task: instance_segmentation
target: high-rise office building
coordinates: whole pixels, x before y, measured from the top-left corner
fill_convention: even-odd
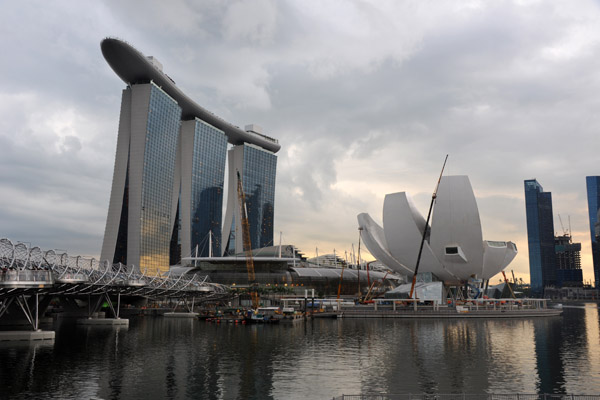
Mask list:
[[[554,286],[556,283],[556,255],[555,250],[553,217],[551,192],[544,192],[542,186],[534,179],[524,181],[526,208],[528,242],[531,286],[532,292],[537,295],[542,294],[545,286]]]
[[[222,211],[225,167],[228,143],[234,145],[231,156],[239,149],[243,149],[242,164],[228,161],[244,174],[250,215],[250,230],[257,239],[253,239],[253,249],[272,242],[276,154],[280,148],[278,141],[255,130],[245,131],[223,120],[201,107],[184,94],[162,70],[162,65],[154,57],[146,57],[127,43],[117,39],[108,38],[102,41],[101,48],[105,59],[127,86],[123,92],[113,181],[101,259],[135,265],[143,271],[168,271],[169,265],[190,254],[205,256],[222,253]],[[238,199],[235,190],[228,195]]]
[[[596,288],[600,287],[600,207],[600,176],[587,176],[586,179],[588,206],[590,230],[594,274],[595,286]]]
[[[556,263],[557,267],[556,274],[557,286],[560,287],[567,286],[571,287],[578,286],[583,286],[583,277],[581,267],[581,259],[580,255],[581,247],[581,243],[572,243],[572,236],[566,233],[563,235],[555,237],[555,243]]]
[[[231,255],[243,252],[243,239],[239,204],[237,199],[232,195],[237,194],[237,173],[239,172],[246,200],[247,212],[250,229],[250,237],[252,248],[259,248],[273,245],[273,230],[276,166],[276,156],[271,152],[249,144],[236,146],[229,151],[229,178],[227,211],[224,223],[223,237],[226,241],[222,253]],[[248,126],[246,130],[259,128]]]

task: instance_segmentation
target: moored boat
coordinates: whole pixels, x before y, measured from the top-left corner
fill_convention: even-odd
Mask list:
[[[294,308],[283,308],[282,311],[283,316],[279,319],[283,323],[294,323],[303,321],[305,318],[304,314],[301,312],[296,311]]]

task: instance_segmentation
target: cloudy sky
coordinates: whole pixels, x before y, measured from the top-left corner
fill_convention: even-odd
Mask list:
[[[294,243],[307,254],[348,251],[358,238],[356,214],[367,211],[380,223],[385,193],[408,191],[425,214],[444,158],[449,153],[446,174],[469,174],[479,204],[485,239],[515,241],[521,251],[509,268],[528,281],[528,264],[523,179],[535,178],[553,195],[556,231],[561,232],[557,214],[570,219],[574,240],[582,242],[584,279],[593,279],[587,217],[585,175],[599,175],[600,89],[600,4],[593,1],[299,1],[271,1],[267,0],[211,1],[48,2],[3,2],[0,6],[0,199],[0,236],[83,255],[98,256],[105,224],[113,170],[122,83],[101,56],[99,44],[106,35],[125,39],[146,55],[154,55],[183,90],[204,107],[239,126],[255,122],[282,144],[278,163],[275,227],[286,243]]]

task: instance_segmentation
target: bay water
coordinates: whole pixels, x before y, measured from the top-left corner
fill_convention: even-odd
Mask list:
[[[342,394],[377,393],[555,393],[600,394],[600,315],[596,303],[564,308],[562,317],[498,319],[367,319],[317,319],[292,325],[256,325],[216,324],[198,320],[155,317],[133,317],[128,328],[83,327],[68,319],[58,320],[46,328],[56,330],[56,339],[49,343],[0,343],[0,394],[1,398],[115,399],[331,399]]]

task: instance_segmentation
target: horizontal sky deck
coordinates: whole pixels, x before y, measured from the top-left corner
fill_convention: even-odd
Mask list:
[[[152,62],[140,52],[124,41],[114,38],[105,38],[101,44],[101,50],[107,62],[119,77],[127,84],[146,83],[152,81],[174,99],[182,109],[182,120],[198,118],[210,124],[223,131],[228,139],[229,143],[235,144],[250,143],[272,152],[277,152],[281,147],[276,139],[259,133],[246,131],[228,122],[205,109],[192,100],[177,87],[172,79],[155,66]]]

